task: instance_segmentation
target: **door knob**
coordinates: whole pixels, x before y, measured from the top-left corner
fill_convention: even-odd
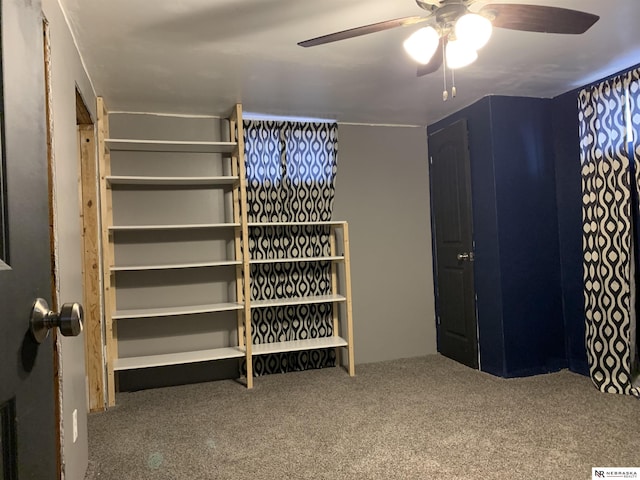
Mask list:
[[[472,252],[464,252],[462,253],[457,253],[456,257],[458,261],[468,261],[473,262],[474,260],[474,253]]]
[[[37,298],[31,311],[30,328],[33,336],[38,343],[42,343],[47,337],[50,329],[58,327],[63,336],[77,336],[82,332],[83,324],[83,307],[78,303],[65,303],[58,313],[51,311],[45,299]]]

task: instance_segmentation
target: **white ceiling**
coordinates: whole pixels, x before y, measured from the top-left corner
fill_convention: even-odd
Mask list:
[[[496,29],[490,43],[480,51],[477,63],[456,72],[457,98],[442,102],[443,71],[418,79],[415,65],[404,53],[401,42],[418,27],[404,27],[310,48],[296,46],[299,41],[344,29],[395,18],[426,13],[410,0],[60,0],[98,95],[104,96],[111,110],[213,115],[225,113],[235,102],[242,102],[244,111],[276,115],[331,118],[342,122],[427,125],[489,94],[552,97],[640,62],[640,0],[509,0],[477,1],[470,10],[476,10],[485,3],[523,3],[558,6],[594,13],[602,18],[584,35],[552,35]]]

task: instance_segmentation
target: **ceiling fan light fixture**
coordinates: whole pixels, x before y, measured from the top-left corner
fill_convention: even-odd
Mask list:
[[[475,61],[478,57],[477,51],[467,43],[458,39],[447,42],[446,48],[446,66],[451,69],[456,69],[466,67]]]
[[[471,13],[467,13],[459,18],[455,25],[454,30],[457,40],[468,43],[473,49],[478,50],[487,44],[492,34],[492,24],[490,20],[482,15]]]
[[[413,60],[421,64],[428,64],[435,53],[439,45],[439,34],[434,27],[425,27],[416,31],[404,41],[403,45],[405,50]]]

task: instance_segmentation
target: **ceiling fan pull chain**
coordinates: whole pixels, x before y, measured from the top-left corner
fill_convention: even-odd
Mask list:
[[[455,70],[451,68],[452,82],[451,97],[454,98],[456,97],[457,91],[455,84]]]
[[[447,78],[446,76],[447,64],[445,52],[445,47],[446,41],[444,41],[443,43],[442,41],[443,57],[443,76],[444,88],[442,96],[444,102],[445,101],[446,102],[449,96],[449,94],[447,90]]]

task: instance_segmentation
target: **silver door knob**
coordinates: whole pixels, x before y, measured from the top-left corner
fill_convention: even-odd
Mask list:
[[[466,252],[464,253],[458,253],[457,255],[457,259],[458,261],[462,261],[469,260],[470,256],[468,252],[467,254]]]
[[[38,343],[42,343],[49,334],[50,329],[58,327],[62,336],[77,336],[82,332],[83,326],[83,307],[78,303],[65,303],[58,313],[51,311],[46,300],[38,297],[34,303],[31,314],[30,327],[33,336]]]

